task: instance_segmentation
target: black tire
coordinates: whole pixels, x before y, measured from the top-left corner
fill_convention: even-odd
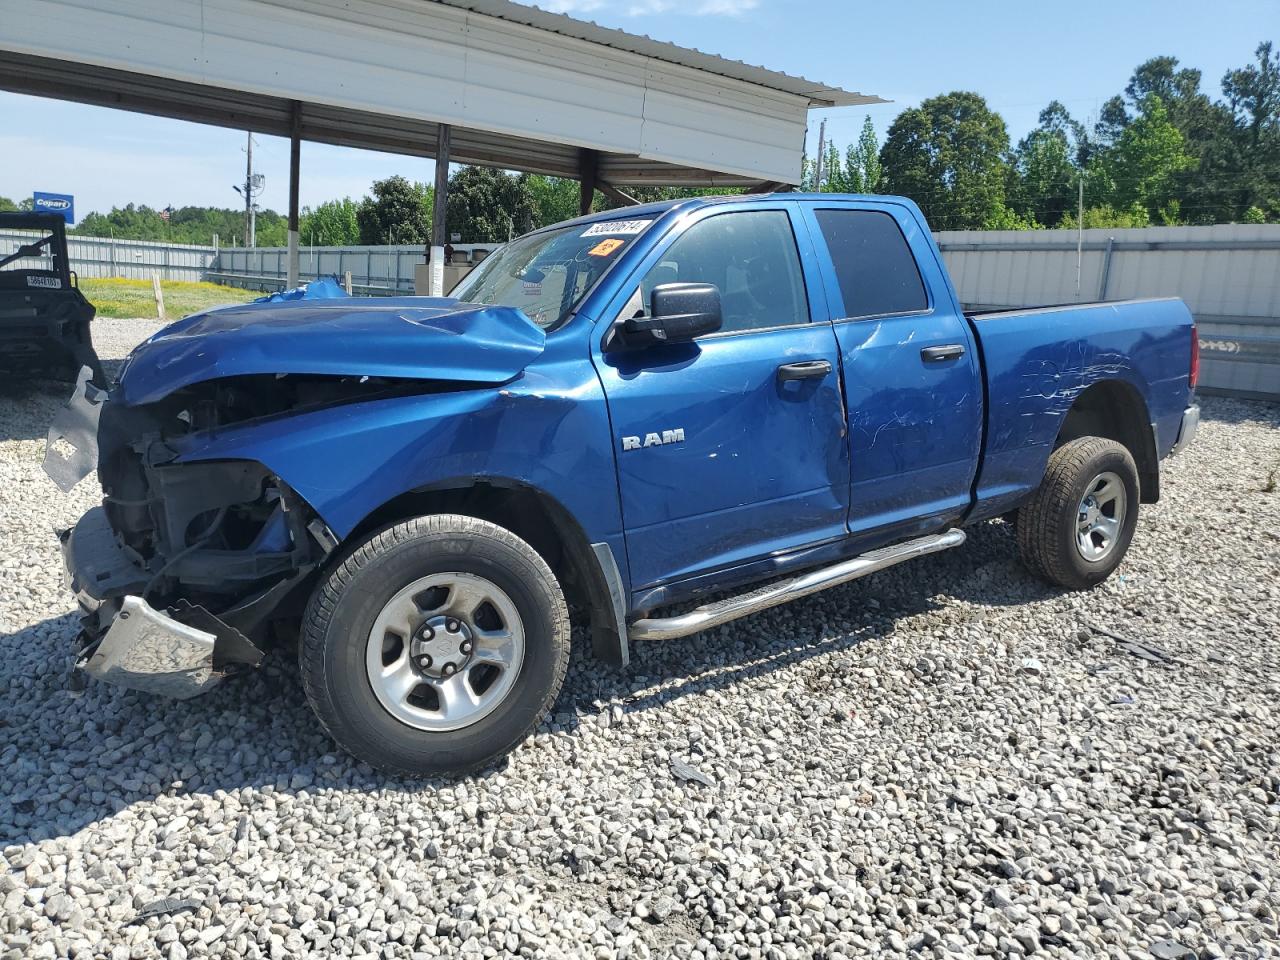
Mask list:
[[[1138,517],[1139,483],[1136,467],[1130,452],[1118,442],[1098,437],[1084,437],[1066,443],[1051,454],[1041,483],[1033,497],[1018,510],[1016,532],[1020,555],[1027,567],[1039,577],[1053,584],[1072,590],[1088,589],[1106,579],[1122,561],[1132,540]],[[1107,553],[1098,560],[1087,560],[1077,542],[1078,511],[1091,483],[1105,472],[1117,475],[1123,485],[1126,500],[1118,531]]]
[[[344,750],[384,772],[402,776],[458,775],[476,770],[511,750],[543,719],[559,695],[569,658],[569,621],[563,594],[550,568],[534,549],[509,531],[486,521],[459,515],[431,515],[402,522],[378,531],[351,549],[315,588],[303,621],[299,657],[305,693],[323,727]],[[419,578],[439,573],[463,573],[485,578],[505,592],[519,613],[524,634],[524,655],[514,685],[492,712],[468,726],[450,731],[425,731],[403,722],[386,710],[373,690],[365,661],[367,641],[376,618],[392,597]]]

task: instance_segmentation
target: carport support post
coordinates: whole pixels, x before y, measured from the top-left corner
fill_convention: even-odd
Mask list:
[[[291,289],[299,285],[300,276],[299,263],[299,191],[300,169],[300,102],[293,101],[291,113],[288,230],[287,236],[288,252],[287,281],[286,288]]]
[[[591,212],[598,172],[598,152],[590,149],[580,149],[579,154],[580,180],[580,215],[585,215]]]
[[[435,163],[432,238],[430,254],[430,296],[439,297],[444,296],[444,247],[447,241],[446,230],[446,219],[451,126],[441,123],[438,127],[438,137]]]

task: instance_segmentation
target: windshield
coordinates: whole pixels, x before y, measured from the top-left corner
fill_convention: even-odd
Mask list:
[[[465,277],[450,295],[464,302],[510,306],[520,309],[535,323],[545,329],[557,326],[573,311],[600,277],[652,220],[605,221],[539,232],[519,238],[501,248]]]

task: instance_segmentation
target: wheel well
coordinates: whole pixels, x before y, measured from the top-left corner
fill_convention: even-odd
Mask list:
[[[1135,387],[1122,381],[1108,380],[1093,384],[1078,396],[1064,420],[1055,443],[1055,449],[1072,440],[1087,436],[1098,436],[1113,440],[1128,448],[1138,470],[1141,502],[1153,503],[1159,500],[1159,467],[1154,438],[1145,402]]]
[[[610,590],[586,535],[573,517],[556,499],[530,486],[494,480],[481,480],[411,491],[392,499],[369,515],[348,535],[348,542],[356,542],[375,530],[412,517],[452,512],[485,520],[507,529],[527,542],[547,563],[561,585],[569,606],[589,613],[595,653],[611,664],[626,660],[625,642],[618,637]]]

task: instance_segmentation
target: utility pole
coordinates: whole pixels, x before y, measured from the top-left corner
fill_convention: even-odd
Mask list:
[[[233,189],[242,195],[245,201],[245,234],[247,246],[251,248],[256,246],[256,199],[262,192],[266,178],[261,174],[254,174],[252,157],[253,137],[251,130],[247,134],[245,182],[241,185],[233,185]]]
[[[1083,171],[1081,171],[1078,182],[1078,208],[1077,231],[1077,265],[1076,298],[1078,302],[1081,295],[1082,263],[1083,235]]]
[[[246,216],[245,229],[249,247],[255,246],[256,224],[256,218],[253,213],[252,190],[253,173],[252,154],[253,137],[251,132],[247,133],[245,189],[244,193],[246,204]]]
[[[826,121],[824,117],[820,124],[820,133],[816,163],[815,182],[814,188],[815,192],[822,192],[823,173],[823,169],[825,157],[825,129]]]

